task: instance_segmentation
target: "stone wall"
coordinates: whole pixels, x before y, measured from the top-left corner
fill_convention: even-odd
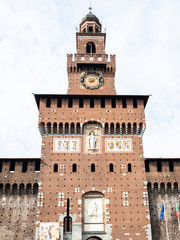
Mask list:
[[[17,240],[34,240],[35,232],[35,223],[36,211],[37,199],[37,195],[22,195],[24,196],[16,195],[1,195],[0,198],[0,235],[1,233],[0,239]]]

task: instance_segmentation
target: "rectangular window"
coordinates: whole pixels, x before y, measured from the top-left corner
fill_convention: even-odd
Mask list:
[[[79,108],[83,108],[84,103],[83,98],[79,98]]]
[[[15,161],[13,160],[11,160],[10,165],[10,172],[14,172],[15,170]]]
[[[40,160],[36,160],[35,163],[35,172],[39,172],[40,170]]]
[[[3,161],[1,159],[0,162],[0,172],[2,172]]]
[[[147,160],[145,160],[145,170],[146,172],[150,172],[149,163],[149,161]]]
[[[174,172],[174,165],[172,160],[170,161],[169,162],[169,170],[170,172]]]
[[[90,101],[90,108],[94,108],[94,98],[91,98]]]
[[[24,160],[23,163],[22,167],[22,171],[23,173],[27,172],[28,165],[28,161],[26,160]]]
[[[116,99],[114,98],[111,99],[112,108],[116,108]]]
[[[68,100],[68,108],[72,108],[73,106],[73,100],[74,99],[70,98]]]
[[[123,99],[122,102],[123,108],[127,108],[126,99]]]
[[[105,108],[105,99],[103,97],[101,100],[101,108]]]
[[[58,98],[57,107],[60,108],[62,107],[62,99],[60,98]]]
[[[49,108],[50,108],[51,104],[51,99],[48,97],[46,101],[46,107]]]
[[[137,108],[137,99],[133,99],[133,108]]]
[[[158,172],[162,172],[162,166],[161,161],[157,161],[157,170]]]

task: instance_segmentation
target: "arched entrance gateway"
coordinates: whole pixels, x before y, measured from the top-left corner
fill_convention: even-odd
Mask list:
[[[101,238],[93,236],[93,237],[88,238],[87,240],[103,240]]]

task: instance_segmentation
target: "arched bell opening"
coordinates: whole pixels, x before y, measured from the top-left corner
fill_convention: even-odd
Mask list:
[[[96,48],[94,43],[92,42],[88,42],[86,45],[86,53],[96,53]]]

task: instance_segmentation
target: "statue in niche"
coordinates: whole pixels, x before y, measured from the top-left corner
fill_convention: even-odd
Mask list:
[[[97,138],[94,131],[91,131],[89,134],[89,149],[96,149],[96,144]]]

